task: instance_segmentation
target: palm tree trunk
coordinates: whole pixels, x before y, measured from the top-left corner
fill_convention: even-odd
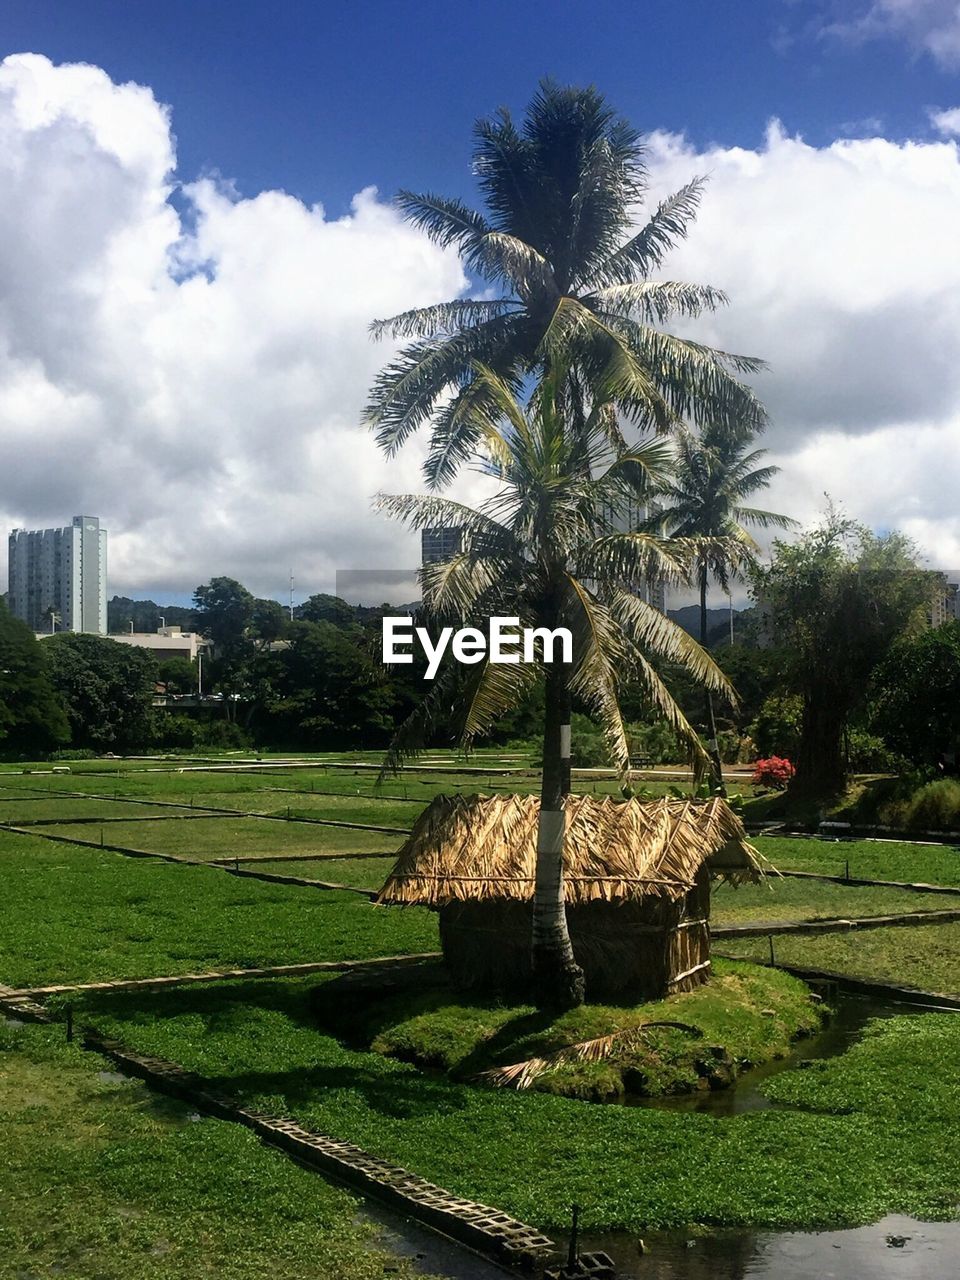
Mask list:
[[[538,835],[533,915],[532,954],[534,998],[540,1008],[572,1008],[584,1002],[584,975],[575,959],[567,927],[564,898],[563,863],[565,819],[564,804],[570,777],[570,699],[563,666],[554,663],[548,670],[545,694],[545,722],[541,800]]]
[[[706,708],[706,720],[709,737],[707,747],[711,762],[711,789],[722,796],[726,796],[717,734],[712,692],[707,688],[705,692]],[[703,648],[707,648],[707,570],[705,565],[700,568],[700,643]]]

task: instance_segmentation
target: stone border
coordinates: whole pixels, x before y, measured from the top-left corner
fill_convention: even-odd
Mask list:
[[[932,992],[914,987],[883,982],[838,972],[788,964],[756,957],[744,957],[716,951],[717,958],[777,968],[811,983],[832,983],[840,990],[928,1008],[938,1006],[948,1011],[960,1010],[960,997],[944,993]]]
[[[306,976],[324,972],[348,973],[370,969],[376,971],[401,969],[441,959],[441,952],[427,952],[353,960],[307,962],[298,964],[222,970],[176,975],[35,986],[18,988],[0,987],[0,1000],[46,998],[53,995],[90,992],[139,990],[150,991],[175,986],[266,978]]]
[[[711,938],[741,938],[790,934],[803,934],[810,935],[889,927],[913,927],[925,925],[954,923],[960,921],[960,908],[947,910],[907,913],[893,915],[838,919],[771,922],[739,925],[735,924],[711,926]]]
[[[499,1210],[459,1197],[407,1170],[366,1152],[353,1144],[304,1129],[294,1121],[274,1118],[242,1107],[234,1099],[213,1091],[203,1078],[171,1062],[130,1051],[115,1041],[103,1038],[93,1029],[84,1028],[79,1037],[83,1048],[107,1058],[126,1075],[139,1078],[149,1086],[184,1101],[221,1120],[242,1124],[268,1145],[279,1148],[298,1161],[399,1212],[502,1265],[528,1272],[542,1272],[546,1265],[559,1260],[559,1248],[549,1236]],[[52,1023],[49,1011],[21,993],[0,986],[0,1007],[25,1020]]]
[[[960,895],[960,886],[950,886],[917,882],[904,882],[832,875],[824,873],[795,870],[786,870],[776,869],[775,874],[783,878],[814,879],[842,885],[860,887],[879,887],[914,892],[948,895]]]
[[[373,901],[378,895],[378,891],[356,886],[324,881],[316,879],[248,869],[239,865],[241,859],[202,860],[176,854],[142,850],[75,837],[53,834],[39,828],[25,828],[0,821],[0,831],[101,851],[142,859],[152,859],[174,864],[196,867],[206,867],[238,877],[244,877],[265,882],[315,888],[359,895]],[[262,861],[338,860],[352,855],[331,854],[302,858],[288,858],[284,855],[263,857]],[[360,854],[360,857],[385,857],[391,854]]]

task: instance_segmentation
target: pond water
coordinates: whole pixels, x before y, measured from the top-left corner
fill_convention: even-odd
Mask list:
[[[928,1223],[900,1216],[889,1216],[874,1224],[856,1229],[816,1232],[717,1231],[708,1235],[649,1232],[640,1249],[637,1238],[626,1234],[586,1237],[581,1241],[581,1251],[603,1250],[612,1257],[623,1280],[894,1280],[945,1280],[960,1276],[960,1222]],[[805,1061],[841,1055],[858,1039],[868,1020],[920,1012],[929,1007],[844,994],[832,998],[833,1016],[818,1035],[799,1041],[789,1056],[743,1073],[731,1089],[664,1099],[638,1100],[636,1105],[730,1116],[774,1106],[760,1088],[771,1075]]]
[[[627,1100],[627,1105],[704,1113],[720,1116],[731,1116],[775,1106],[761,1091],[761,1086],[771,1076],[806,1061],[842,1055],[859,1037],[869,1019],[896,1016],[917,1011],[917,1006],[853,995],[840,994],[831,997],[831,1016],[820,1031],[812,1036],[796,1041],[790,1053],[782,1058],[742,1072],[731,1088],[649,1099],[640,1097]]]
[[[618,1280],[947,1280],[960,1275],[960,1223],[927,1223],[892,1215],[875,1224],[851,1230],[816,1232],[721,1232],[705,1237],[651,1233],[645,1238],[646,1252],[641,1255],[636,1240],[621,1236],[585,1238],[582,1249],[603,1249],[616,1261]]]

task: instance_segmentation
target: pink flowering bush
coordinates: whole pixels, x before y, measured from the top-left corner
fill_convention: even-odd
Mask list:
[[[795,768],[789,759],[775,756],[755,761],[752,781],[755,785],[773,788],[779,790],[785,789],[795,774]]]

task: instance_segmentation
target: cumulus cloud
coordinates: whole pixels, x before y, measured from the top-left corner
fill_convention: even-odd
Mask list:
[[[937,132],[946,137],[960,137],[960,106],[948,109],[940,110],[931,110],[930,115],[930,120]]]
[[[680,136],[659,133],[649,140],[654,199],[700,172],[710,176],[700,215],[688,239],[668,261],[669,275],[714,283],[728,291],[733,305],[692,327],[695,334],[725,348],[763,356],[771,367],[756,383],[773,417],[766,443],[784,470],[763,503],[805,519],[812,519],[826,492],[875,527],[901,526],[920,539],[933,563],[959,563],[960,525],[955,498],[960,471],[960,256],[956,251],[956,211],[960,204],[960,152],[954,142],[894,143],[881,138],[838,141],[824,148],[812,147],[774,122],[758,150],[718,147],[699,153]]]
[[[358,194],[347,217],[334,219],[278,190],[242,198],[226,183],[203,177],[176,189],[170,114],[143,86],[115,84],[97,67],[57,67],[38,55],[19,55],[0,64],[0,452],[0,522],[31,527],[60,523],[81,511],[101,515],[111,531],[110,590],[158,596],[188,591],[217,572],[237,576],[258,593],[282,595],[291,567],[302,590],[330,589],[337,570],[402,568],[418,562],[416,540],[369,510],[372,493],[421,489],[419,445],[387,461],[358,423],[366,388],[390,351],[367,338],[371,318],[454,296],[466,286],[458,261],[403,224],[372,188]],[[784,471],[762,503],[809,520],[828,493],[875,527],[901,526],[920,540],[936,563],[960,563],[960,450],[960,264],[954,231],[960,192],[960,154],[953,140],[895,143],[876,137],[813,148],[774,124],[757,150],[719,147],[699,152],[678,135],[657,133],[649,142],[653,199],[701,172],[711,176],[699,220],[668,266],[671,275],[723,286],[733,305],[694,329],[704,340],[767,358],[771,369],[757,384],[773,415],[767,443]]]
[[[55,66],[39,55],[18,55],[0,64],[0,440],[7,463],[0,473],[0,521],[30,527],[65,522],[78,511],[101,514],[111,531],[111,590],[145,592],[188,590],[215,573],[235,574],[259,592],[281,592],[291,566],[304,587],[331,586],[337,568],[418,562],[415,540],[368,510],[373,492],[420,486],[416,449],[388,463],[359,423],[367,386],[390,349],[370,342],[366,327],[374,317],[453,296],[465,283],[457,260],[403,224],[372,188],[356,195],[349,215],[336,220],[278,190],[240,199],[228,185],[204,178],[180,189],[181,218],[171,202],[175,158],[169,113],[144,86],[114,84],[104,72],[91,66]]]
[[[849,0],[831,6],[838,15],[822,24],[820,34],[856,44],[879,38],[901,38],[916,52],[928,54],[942,67],[950,69],[960,66],[960,4],[955,0],[873,0],[868,4],[855,6],[852,14]]]

